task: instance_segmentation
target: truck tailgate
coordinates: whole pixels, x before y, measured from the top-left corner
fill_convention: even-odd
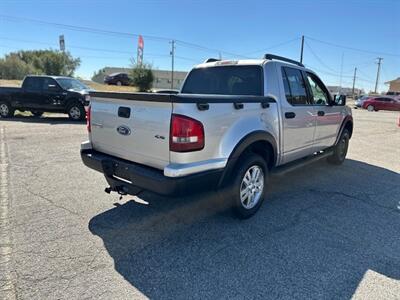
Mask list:
[[[134,162],[147,165],[155,168],[162,169],[169,163],[169,146],[170,122],[172,110],[172,103],[168,101],[160,102],[154,101],[128,100],[126,99],[98,97],[94,95],[91,100],[91,132],[90,137],[93,148],[98,151]]]

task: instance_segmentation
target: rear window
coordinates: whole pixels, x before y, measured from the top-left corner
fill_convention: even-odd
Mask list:
[[[263,96],[263,85],[262,66],[219,66],[215,67],[193,69],[189,74],[182,89],[182,93],[193,94],[208,94],[231,95],[242,95]]]

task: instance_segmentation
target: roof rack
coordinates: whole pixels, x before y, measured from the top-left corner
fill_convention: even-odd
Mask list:
[[[264,59],[273,60],[278,60],[294,64],[299,66],[304,67],[304,65],[300,62],[284,57],[272,54],[265,54],[264,57]]]
[[[221,59],[212,58],[208,58],[205,62],[206,63],[220,61]]]

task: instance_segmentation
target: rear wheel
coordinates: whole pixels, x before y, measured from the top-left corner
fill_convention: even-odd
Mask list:
[[[339,165],[343,163],[345,159],[347,152],[349,143],[350,135],[349,131],[345,128],[338,142],[335,146],[333,155],[328,158],[328,162],[332,164]]]
[[[367,110],[371,112],[374,111],[375,111],[375,109],[373,105],[368,105],[367,108]]]
[[[32,111],[30,112],[34,115],[32,116],[39,117],[43,115],[43,112],[41,111]]]
[[[264,201],[268,175],[268,168],[266,162],[261,156],[249,152],[249,156],[244,158],[237,167],[234,172],[234,177],[232,182],[232,186],[228,188],[226,197],[230,201],[232,201],[234,211],[239,218],[245,219],[250,217],[256,213]]]
[[[121,81],[117,81],[116,85],[117,83],[117,86],[122,86],[122,82]]]
[[[5,118],[9,118],[14,116],[14,110],[9,103],[5,102],[0,102],[0,117]]]
[[[68,115],[70,119],[76,121],[85,119],[86,113],[83,105],[79,103],[72,103],[74,104],[70,105],[67,111]]]

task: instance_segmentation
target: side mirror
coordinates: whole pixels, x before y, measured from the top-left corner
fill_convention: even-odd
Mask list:
[[[334,105],[338,106],[342,106],[346,105],[346,95],[334,95]]]

